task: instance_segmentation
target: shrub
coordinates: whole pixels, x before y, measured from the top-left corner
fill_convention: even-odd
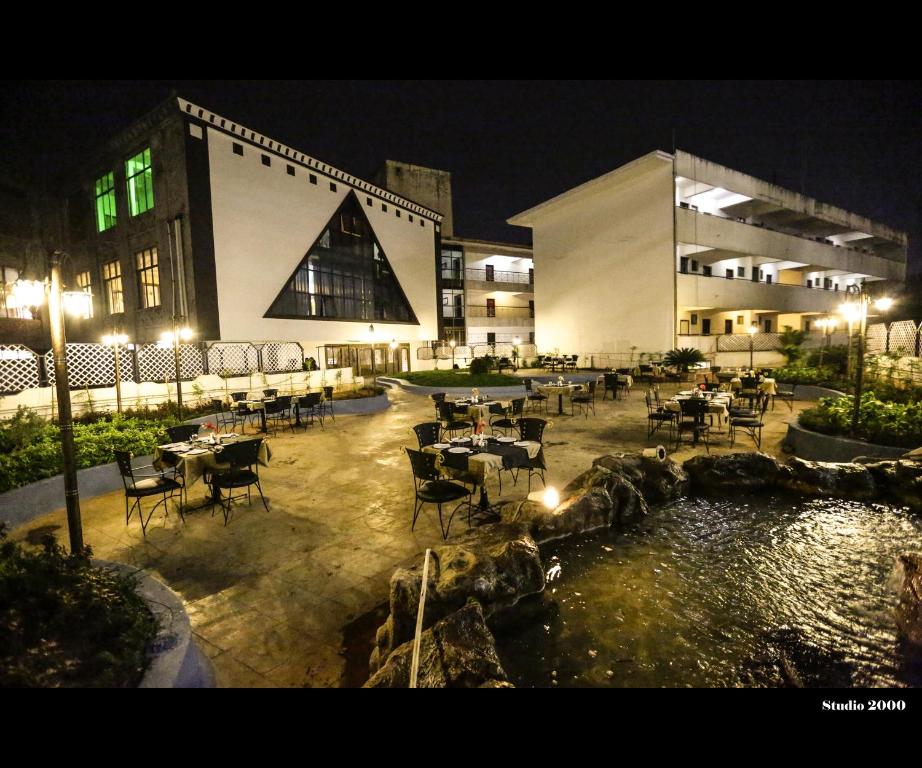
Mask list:
[[[484,356],[482,357],[477,357],[472,359],[469,366],[469,371],[470,375],[480,375],[489,373],[494,366],[495,362],[493,356]]]
[[[796,330],[790,326],[785,326],[779,338],[780,342],[780,352],[785,356],[787,364],[791,365],[795,363],[803,356],[803,351],[802,347],[806,339],[806,332],[801,330]]]
[[[799,384],[821,386],[842,390],[847,389],[847,381],[832,367],[785,366],[773,370],[773,376],[777,381],[792,384]]]
[[[664,356],[664,361],[667,366],[674,367],[680,370],[684,373],[688,372],[690,366],[705,361],[704,356],[701,351],[695,348],[678,348],[670,351]]]
[[[914,401],[907,403],[885,402],[879,399],[874,392],[866,392],[862,394],[858,425],[858,437],[879,444],[913,448],[922,445],[922,402]],[[800,415],[799,422],[804,428],[826,434],[839,435],[848,435],[850,431],[855,398],[849,396],[836,398],[822,398],[815,407],[805,411]]]
[[[149,663],[146,652],[157,632],[157,622],[135,590],[136,578],[93,567],[89,559],[90,551],[68,555],[51,536],[44,537],[40,552],[29,551],[7,540],[5,530],[0,525],[0,687],[132,687],[138,684]]]

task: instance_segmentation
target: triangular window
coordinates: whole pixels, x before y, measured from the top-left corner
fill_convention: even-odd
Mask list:
[[[373,232],[369,222],[354,193],[350,193],[310,249],[268,311],[265,317],[300,319],[331,319],[361,321],[383,321],[418,324],[417,319]]]

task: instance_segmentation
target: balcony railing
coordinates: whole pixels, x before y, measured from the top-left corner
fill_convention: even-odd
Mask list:
[[[533,284],[532,273],[526,272],[492,270],[468,268],[464,271],[466,279],[488,282],[501,282],[528,285]]]
[[[509,318],[534,318],[534,311],[529,307],[511,306],[467,305],[467,317],[486,317]]]
[[[812,285],[783,283],[762,279],[755,281],[748,277],[735,275],[731,276],[724,274],[706,274],[702,271],[683,270],[679,268],[676,273],[680,274],[706,278],[712,278],[724,280],[734,280],[739,282],[782,287],[787,288],[805,288],[809,290],[815,290],[845,293],[845,287],[834,283],[828,287],[819,285]]]

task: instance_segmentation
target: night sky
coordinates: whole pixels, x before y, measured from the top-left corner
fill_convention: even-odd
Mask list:
[[[530,232],[504,224],[508,217],[650,151],[679,148],[910,232],[910,270],[922,274],[920,202],[922,198],[922,83],[916,81],[169,81],[8,81],[0,84],[0,168],[53,174],[150,109],[174,89],[188,99],[339,168],[367,179],[388,158],[452,171],[456,234],[475,238],[528,242]]]

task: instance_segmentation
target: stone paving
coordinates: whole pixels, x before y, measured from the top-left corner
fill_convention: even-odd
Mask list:
[[[274,459],[259,471],[271,511],[267,513],[260,503],[235,505],[226,529],[219,511],[213,518],[208,508],[188,513],[184,525],[174,509],[167,518],[158,511],[143,538],[136,517],[126,528],[122,491],[82,500],[85,539],[97,557],[142,566],[167,583],[186,601],[197,643],[213,663],[220,687],[293,686],[324,687],[359,684],[370,647],[357,647],[350,662],[343,635],[351,623],[386,602],[390,573],[441,540],[435,509],[427,506],[411,533],[413,494],[409,463],[401,447],[417,445],[411,425],[434,418],[430,399],[397,391],[390,393],[392,408],[371,416],[343,416],[302,432],[282,432],[270,438]],[[548,485],[562,486],[587,467],[595,457],[611,452],[634,451],[663,442],[677,462],[705,449],[686,445],[674,453],[663,430],[648,441],[643,390],[638,384],[626,400],[597,400],[597,415],[556,416],[556,398],[549,416],[554,426],[544,434]],[[63,508],[14,531],[12,537],[37,543],[48,530],[67,541]],[[774,411],[768,410],[761,450],[778,456],[791,411],[780,402]],[[524,497],[526,488],[505,482],[503,500]],[[711,453],[729,452],[727,435],[713,436]],[[191,501],[205,496],[201,481],[190,488]],[[732,450],[753,450],[752,440],[743,437]],[[464,532],[466,520],[453,522],[452,534]],[[498,491],[495,478],[488,487],[494,501]],[[665,397],[680,386],[660,387]],[[794,415],[809,404],[795,402]]]

